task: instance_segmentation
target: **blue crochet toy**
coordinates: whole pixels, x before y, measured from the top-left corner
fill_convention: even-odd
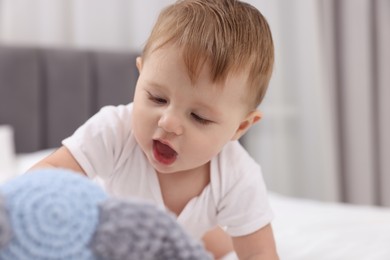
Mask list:
[[[211,259],[211,255],[207,253],[199,243],[189,237],[177,223],[173,216],[151,204],[127,200],[120,200],[107,196],[102,189],[85,177],[67,170],[55,169],[45,169],[33,171],[9,181],[0,187],[0,260],[126,260],[179,259]]]

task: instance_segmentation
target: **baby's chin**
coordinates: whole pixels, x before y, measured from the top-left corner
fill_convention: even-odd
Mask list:
[[[156,172],[157,173],[163,175],[168,175],[183,174],[193,169],[185,168],[181,168],[178,166],[178,162],[176,162],[171,165],[164,165],[157,162],[156,161],[153,157],[153,155],[152,154],[152,158],[148,158],[150,163]]]
[[[190,174],[209,173],[210,161],[209,161],[205,163],[200,165],[196,165],[192,167],[181,168],[177,165],[172,166],[168,167],[158,167],[160,166],[153,164],[155,163],[151,163],[158,174],[165,175],[177,175]]]
[[[153,152],[152,150],[151,152],[147,153],[144,152],[148,160],[148,161],[155,171],[156,173],[161,174],[172,174],[176,172],[172,165],[168,166],[160,164],[154,157]]]

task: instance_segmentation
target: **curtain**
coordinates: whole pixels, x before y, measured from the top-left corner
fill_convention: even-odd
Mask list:
[[[271,14],[273,28],[277,50],[276,67],[268,95],[268,101],[261,107],[265,114],[263,123],[249,133],[245,140],[250,152],[263,166],[267,182],[272,190],[292,196],[341,201],[351,203],[390,206],[390,47],[390,0],[333,0],[309,1],[301,0],[297,1],[275,1],[275,10]]]
[[[84,48],[122,50],[141,50],[144,43],[160,10],[165,6],[175,1],[173,0],[134,0],[130,1],[126,0],[1,0],[0,5],[0,41],[4,43],[17,44],[30,44],[42,46],[58,46]]]
[[[374,5],[376,14],[375,18],[376,30],[376,56],[377,60],[375,65],[377,69],[376,74],[377,79],[376,83],[377,91],[377,120],[379,141],[376,142],[379,147],[378,152],[379,166],[378,164],[380,197],[379,201],[380,205],[390,206],[390,159],[390,118],[389,114],[390,110],[390,43],[390,32],[389,28],[390,24],[390,2],[385,0],[380,0]]]
[[[388,0],[338,0],[306,1],[302,0],[293,2],[279,1],[276,13],[278,17],[273,24],[278,55],[274,77],[270,84],[269,101],[262,106],[265,113],[264,122],[251,132],[245,141],[256,159],[261,162],[270,188],[286,195],[363,204],[390,206],[390,103],[390,4]]]
[[[363,204],[390,205],[390,122],[389,118],[390,104],[390,29],[390,1],[386,0],[247,0],[260,9],[269,22],[274,36],[276,60],[274,72],[266,98],[259,108],[264,114],[263,119],[250,130],[242,140],[251,155],[261,164],[268,188],[272,191],[291,196],[330,201],[340,201]],[[175,0],[0,0],[0,43],[119,50],[133,50],[140,51],[161,9]]]
[[[319,1],[305,0],[297,1],[273,1],[265,11],[273,32],[276,56],[274,72],[265,101],[260,107],[264,115],[263,119],[245,136],[244,142],[249,151],[262,166],[266,181],[270,190],[290,196],[309,198],[327,201],[338,201],[340,197],[339,176],[337,158],[335,124],[333,119],[331,83],[326,74],[325,54],[323,50],[325,46],[323,33],[321,29],[321,21]]]
[[[337,126],[337,142],[339,154],[339,166],[342,201],[363,204],[373,204],[390,206],[390,165],[389,161],[390,151],[390,118],[389,114],[390,108],[390,52],[389,48],[390,44],[390,2],[386,0],[359,0],[327,1],[323,0],[325,22],[329,41],[326,49],[330,74],[333,79],[333,98],[336,111],[334,115]]]

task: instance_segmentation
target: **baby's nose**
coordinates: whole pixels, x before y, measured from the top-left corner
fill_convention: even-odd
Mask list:
[[[161,117],[158,123],[158,127],[162,128],[165,132],[169,133],[173,133],[176,135],[180,135],[184,132],[183,131],[182,121],[179,116],[171,111],[165,111]]]

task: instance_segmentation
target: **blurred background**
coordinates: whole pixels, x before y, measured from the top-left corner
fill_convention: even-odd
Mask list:
[[[269,190],[289,196],[328,201],[338,201],[362,204],[390,206],[390,17],[390,0],[252,0],[247,1],[259,9],[268,20],[273,33],[276,50],[276,60],[275,69],[265,101],[260,107],[265,117],[242,140],[252,155],[261,165]],[[0,44],[41,46],[124,51],[140,51],[161,9],[175,1],[168,0],[0,0]]]

